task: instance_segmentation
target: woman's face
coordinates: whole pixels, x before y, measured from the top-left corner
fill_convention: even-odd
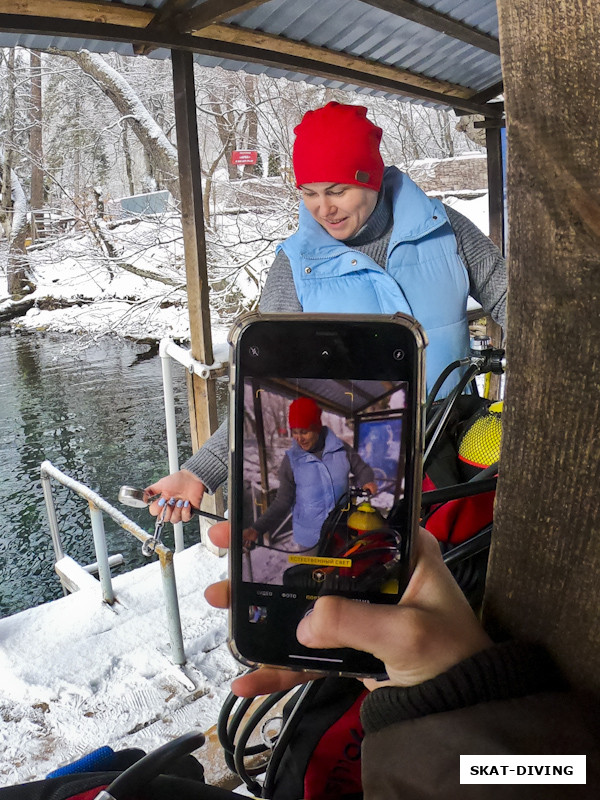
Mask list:
[[[321,429],[313,425],[308,428],[300,429],[302,428],[292,428],[291,433],[293,438],[304,451],[311,451],[317,443]]]
[[[373,189],[347,184],[322,182],[305,184],[300,187],[302,198],[307,209],[316,221],[334,238],[341,241],[352,238],[363,226],[373,211],[377,203],[378,193]]]

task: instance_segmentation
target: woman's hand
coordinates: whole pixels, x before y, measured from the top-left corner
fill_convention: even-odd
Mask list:
[[[254,548],[259,538],[259,533],[252,527],[245,528],[242,533],[243,545],[244,552],[248,552]]]
[[[329,595],[318,599],[311,614],[301,620],[297,629],[297,640],[305,646],[315,648],[350,647],[371,653],[385,663],[389,679],[386,683],[365,679],[365,685],[371,689],[386,685],[412,686],[434,677],[457,663],[492,644],[461,591],[443,562],[437,540],[421,528],[417,545],[417,564],[408,586],[399,604],[391,606],[364,603]],[[251,696],[289,688],[318,676],[273,668],[262,668],[234,681],[231,691],[242,696]],[[227,607],[229,603],[229,583],[225,581],[208,587],[205,593],[208,602],[218,607]],[[229,523],[220,523],[210,529],[211,540],[221,548],[229,545]]]
[[[175,523],[181,521],[186,522],[191,519],[194,507],[199,510],[206,487],[198,477],[188,470],[183,469],[164,477],[144,490],[144,495],[147,502],[153,497],[157,498],[149,505],[149,511],[154,516],[158,516],[164,508],[164,521]]]

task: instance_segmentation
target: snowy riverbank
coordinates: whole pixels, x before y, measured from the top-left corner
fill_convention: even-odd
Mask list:
[[[185,273],[180,221],[175,214],[161,218],[123,221],[110,225],[101,225],[101,238],[88,229],[65,234],[49,245],[31,247],[27,253],[37,289],[25,299],[32,307],[9,323],[16,329],[59,332],[95,338],[111,334],[143,341],[158,341],[165,336],[180,341],[189,341],[189,325],[185,287]],[[207,235],[208,247],[212,254],[211,279],[212,331],[216,342],[224,342],[237,303],[247,305],[257,297],[274,254],[274,243],[283,236],[272,216],[249,213],[237,216],[223,215],[219,222],[219,233]],[[484,233],[488,232],[487,194],[468,200],[446,197],[445,202],[472,220]],[[6,246],[0,248],[0,316],[11,306],[6,287]],[[264,239],[257,239],[257,230],[263,231]],[[102,242],[108,242],[108,252]]]
[[[17,329],[72,334],[95,339],[108,334],[141,341],[158,341],[166,336],[181,342],[189,340],[189,323],[185,285],[186,279],[180,217],[174,214],[162,217],[119,221],[112,223],[95,222],[96,229],[84,226],[56,236],[50,241],[30,246],[28,250],[28,266],[36,289],[16,304],[7,296],[7,243],[0,243],[0,319],[15,314],[8,324]],[[221,223],[218,241],[211,243],[209,236],[212,323],[216,339],[226,338],[219,328],[227,329],[237,309],[252,302],[260,288],[262,276],[274,256],[269,242],[263,243],[263,253],[256,241],[256,214],[245,214],[240,219],[225,217]]]

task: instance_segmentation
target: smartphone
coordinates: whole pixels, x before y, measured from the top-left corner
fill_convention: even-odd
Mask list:
[[[385,675],[384,665],[372,655],[348,648],[319,650],[303,647],[296,639],[296,627],[321,595],[334,594],[369,603],[398,604],[412,572],[415,536],[418,528],[422,474],[422,420],[425,394],[424,357],[427,336],[416,320],[406,315],[249,314],[241,317],[230,331],[231,356],[230,467],[229,515],[232,534],[230,553],[231,601],[229,643],[234,656],[247,665],[267,665],[361,677]]]

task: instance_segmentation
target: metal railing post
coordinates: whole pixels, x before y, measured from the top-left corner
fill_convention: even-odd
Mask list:
[[[176,583],[173,554],[169,552],[160,556],[161,574],[165,599],[165,608],[167,616],[167,624],[171,647],[171,659],[174,664],[181,666],[185,664],[186,660],[184,649]]]
[[[108,552],[106,542],[102,512],[91,500],[89,503],[91,523],[100,582],[104,601],[111,605],[114,603],[115,599],[112,583]]]
[[[53,478],[88,501],[90,512],[98,568],[104,601],[112,604],[115,600],[110,573],[110,558],[107,552],[102,514],[105,513],[118,523],[123,529],[132,534],[143,543],[153,542],[153,537],[87,486],[73,479],[53,466],[50,461],[44,461],[40,468],[41,478],[46,504],[46,508],[57,561],[65,558],[60,538],[57,518],[49,478]],[[185,664],[185,657],[172,551],[159,542],[153,544],[154,551],[158,556],[160,564],[166,616],[173,663],[179,666]],[[76,566],[85,573],[85,567]]]
[[[166,428],[168,460],[170,475],[179,470],[175,408],[170,357],[168,353],[168,344],[170,340],[161,340],[159,351],[161,360]],[[173,525],[174,531],[175,551],[179,552],[184,549],[183,526],[181,522]]]
[[[42,469],[41,476],[41,482],[45,501],[46,513],[55,554],[55,560],[63,559],[64,553],[62,546],[52,491],[49,478]]]

